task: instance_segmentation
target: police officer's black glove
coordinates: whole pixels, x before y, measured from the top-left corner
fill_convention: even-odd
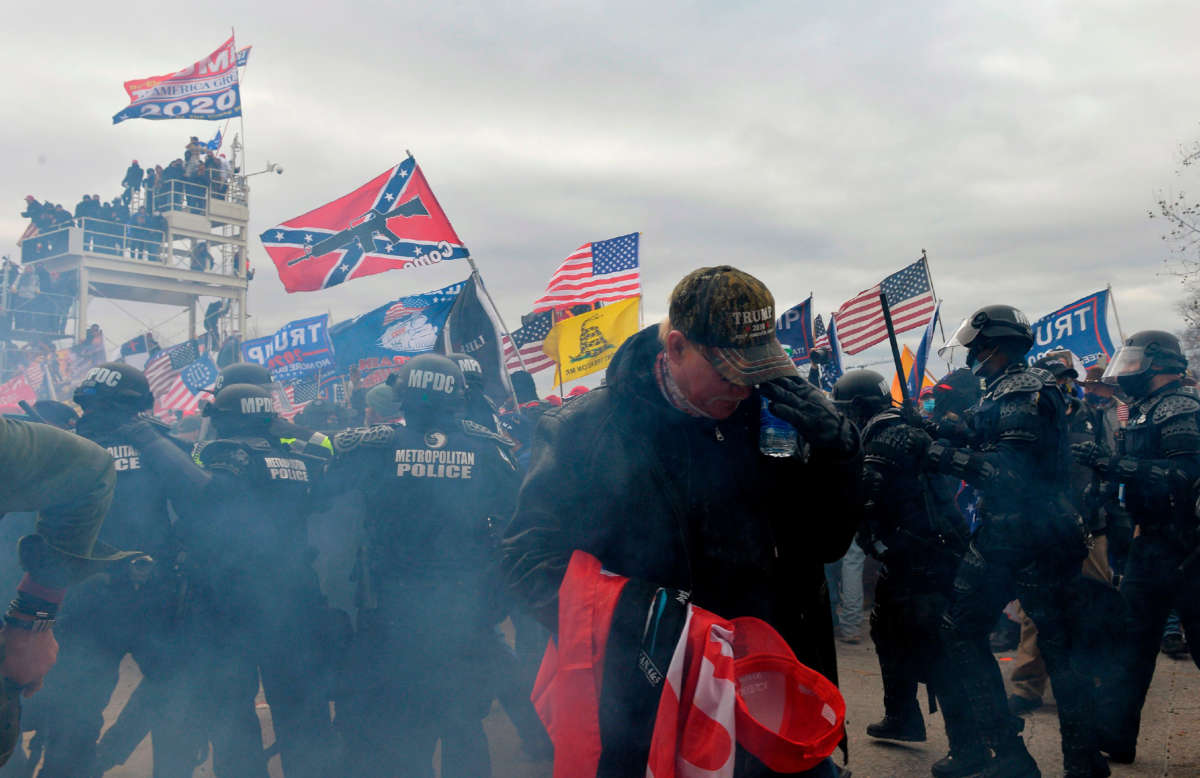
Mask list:
[[[923,469],[926,454],[933,442],[929,434],[919,427],[903,424],[897,424],[884,429],[864,448],[865,460],[896,472],[915,475]]]
[[[768,399],[770,412],[792,425],[810,445],[848,455],[857,451],[859,444],[857,429],[834,406],[822,391],[797,377],[786,376],[772,380],[760,386],[760,391]]]
[[[1111,471],[1113,457],[1110,451],[1104,446],[1094,441],[1085,441],[1072,444],[1071,448],[1073,458],[1078,464],[1095,470],[1101,473]]]

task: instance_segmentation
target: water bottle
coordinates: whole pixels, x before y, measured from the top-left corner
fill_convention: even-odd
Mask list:
[[[798,440],[795,428],[769,411],[767,398],[762,396],[760,414],[760,452],[765,455],[775,457],[789,457],[795,455],[798,449]]]

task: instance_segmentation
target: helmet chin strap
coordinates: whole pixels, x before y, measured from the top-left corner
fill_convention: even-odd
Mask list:
[[[970,366],[972,374],[979,375],[985,365],[998,351],[1000,345],[994,345],[984,358],[977,357],[974,364]]]

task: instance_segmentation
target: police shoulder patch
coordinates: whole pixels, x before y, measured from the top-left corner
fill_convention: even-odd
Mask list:
[[[223,470],[237,474],[244,473],[251,463],[250,455],[242,444],[234,441],[223,440],[199,441],[193,450],[193,460],[203,467],[215,470]]]
[[[1186,415],[1194,415],[1200,412],[1200,401],[1190,396],[1178,394],[1171,394],[1164,398],[1155,406],[1152,416],[1152,422],[1156,424],[1162,424],[1170,419]]]
[[[461,419],[462,430],[468,435],[477,438],[486,439],[503,446],[511,446],[515,444],[510,438],[470,419]]]
[[[1037,392],[1045,387],[1047,378],[1052,378],[1048,372],[1035,368],[1019,372],[1015,372],[1001,378],[992,391],[992,396],[998,399],[1006,395],[1015,394],[1025,394]]]
[[[389,425],[378,425],[370,427],[349,428],[336,433],[333,438],[333,449],[336,454],[343,454],[361,447],[385,447],[392,443],[396,429]]]

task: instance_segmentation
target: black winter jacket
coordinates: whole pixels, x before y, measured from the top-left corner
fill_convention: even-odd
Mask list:
[[[731,418],[718,422],[688,416],[666,403],[652,373],[660,347],[654,326],[629,339],[615,355],[605,385],[544,415],[536,430],[530,464],[504,544],[504,563],[511,585],[549,626],[555,626],[558,589],[573,549],[585,549],[614,573],[692,592],[694,603],[727,618],[754,615],[772,624],[789,642],[803,662],[836,679],[831,621],[822,565],[843,556],[857,528],[861,501],[857,496],[862,454],[839,458],[815,449],[809,461],[767,458],[758,452],[758,395],[746,399]]]

